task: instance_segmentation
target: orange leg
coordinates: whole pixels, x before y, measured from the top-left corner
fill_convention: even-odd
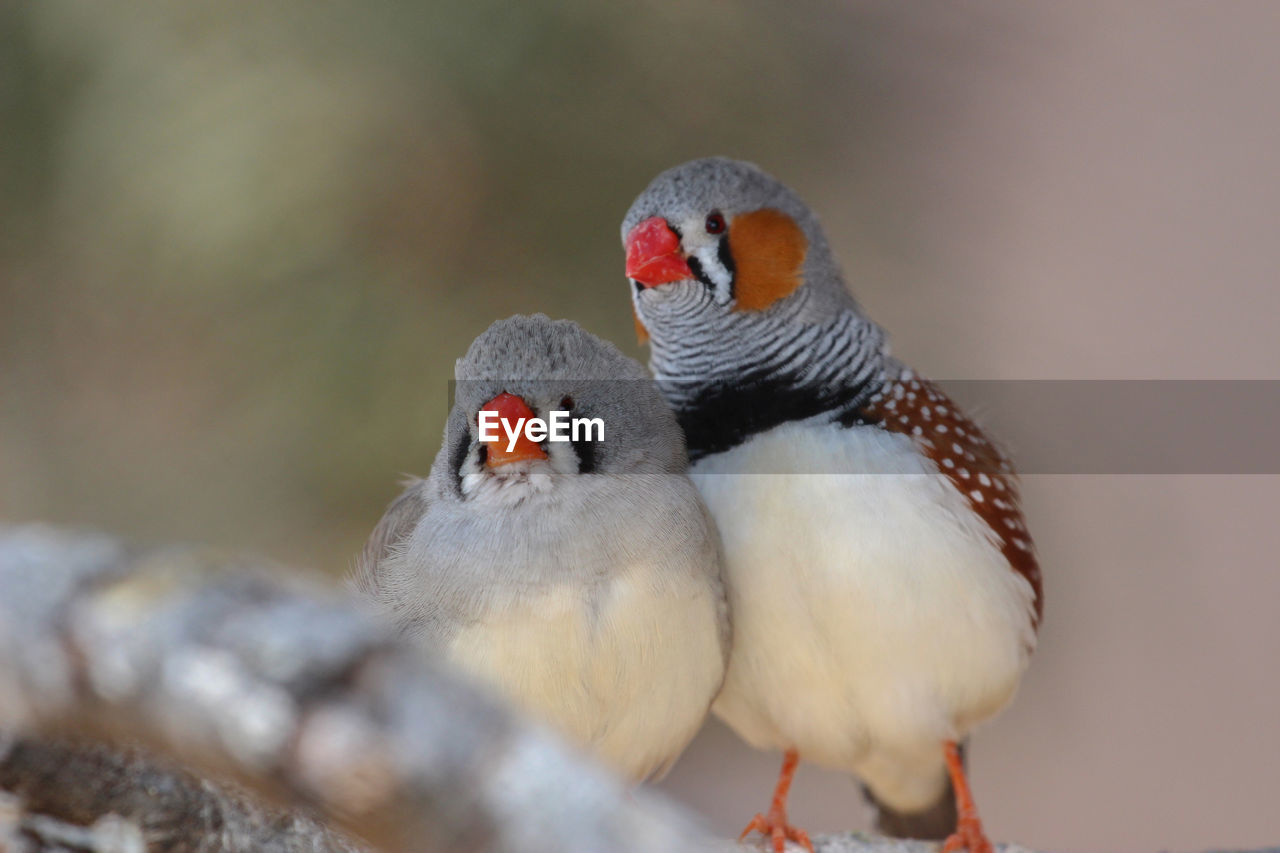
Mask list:
[[[953,741],[944,742],[945,758],[955,792],[958,815],[956,831],[944,843],[941,853],[951,853],[962,848],[966,849],[971,853],[993,853],[993,846],[984,831],[970,790],[957,744]]]
[[[739,837],[739,842],[753,831],[758,831],[771,838],[774,853],[784,853],[787,840],[795,841],[812,853],[814,849],[806,832],[789,824],[786,815],[786,803],[790,787],[799,761],[798,752],[794,749],[788,749],[785,754],[771,806],[767,815],[757,813]]]

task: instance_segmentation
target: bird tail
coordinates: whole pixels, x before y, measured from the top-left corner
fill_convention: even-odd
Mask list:
[[[949,781],[947,787],[936,802],[925,810],[916,812],[901,812],[879,802],[867,787],[863,785],[863,792],[867,800],[877,809],[876,830],[883,835],[896,838],[928,840],[944,840],[955,831],[958,818],[952,786]]]
[[[864,784],[861,789],[867,800],[877,811],[876,830],[883,835],[896,838],[930,840],[944,840],[956,831],[958,817],[954,787],[948,777],[946,786],[933,804],[921,811],[905,812],[897,810],[879,801],[869,787]],[[960,744],[961,761],[965,761],[965,744]]]

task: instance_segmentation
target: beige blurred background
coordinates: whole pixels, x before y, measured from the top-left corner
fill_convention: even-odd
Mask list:
[[[575,319],[635,352],[616,226],[632,198],[658,169],[711,152],[753,159],[786,179],[820,211],[861,301],[893,333],[897,352],[937,378],[1280,378],[1280,3],[893,2],[745,4],[664,0],[630,3],[179,3],[46,0],[0,5],[0,517],[90,525],[146,540],[199,540],[342,573],[406,472],[425,472],[439,443],[453,358],[494,318],[537,310]],[[1280,479],[1273,476],[1030,476],[1025,491],[1046,574],[1047,607],[1040,651],[1015,705],[976,737],[971,761],[982,812],[995,836],[1055,850],[1190,850],[1280,843],[1280,523]],[[663,785],[728,833],[767,803],[778,756],[753,753],[713,723]],[[811,830],[865,827],[868,817],[852,780],[804,766],[793,793],[794,816]],[[1105,426],[1105,409],[1077,413]]]

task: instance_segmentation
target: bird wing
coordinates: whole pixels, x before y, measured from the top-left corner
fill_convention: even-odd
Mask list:
[[[379,592],[379,567],[388,555],[412,533],[429,508],[430,502],[427,492],[427,479],[413,478],[408,483],[404,491],[390,504],[368,539],[358,559],[352,578],[353,585],[359,592],[376,597]]]
[[[856,423],[875,426],[909,436],[919,449],[932,460],[994,533],[1011,568],[1028,581],[1034,593],[1034,623],[1037,628],[1043,612],[1042,580],[1034,546],[1023,518],[1018,478],[1008,457],[938,386],[905,369],[899,376],[885,385],[857,413]]]

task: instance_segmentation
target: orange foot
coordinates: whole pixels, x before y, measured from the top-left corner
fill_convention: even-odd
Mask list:
[[[958,746],[953,742],[949,741],[944,744],[945,758],[955,791],[959,816],[955,833],[948,837],[942,848],[942,853],[952,853],[962,848],[971,853],[993,853],[994,848],[983,829],[968,784]]]
[[[806,832],[789,824],[786,814],[786,801],[789,790],[798,762],[798,752],[793,749],[786,752],[771,807],[767,815],[757,813],[740,835],[739,842],[753,831],[759,831],[771,839],[774,853],[784,853],[786,843],[789,839],[801,845],[810,853],[814,853],[814,848]]]
[[[981,822],[977,817],[962,817],[958,821],[956,831],[945,842],[942,849],[942,853],[949,853],[961,849],[965,849],[972,853],[994,853],[992,842],[988,839],[982,827]]]
[[[789,824],[784,811],[775,811],[771,809],[768,816],[758,812],[740,835],[739,842],[753,831],[758,831],[771,839],[774,853],[784,853],[787,840],[793,841],[801,845],[811,853],[815,852],[809,837],[805,831]]]

